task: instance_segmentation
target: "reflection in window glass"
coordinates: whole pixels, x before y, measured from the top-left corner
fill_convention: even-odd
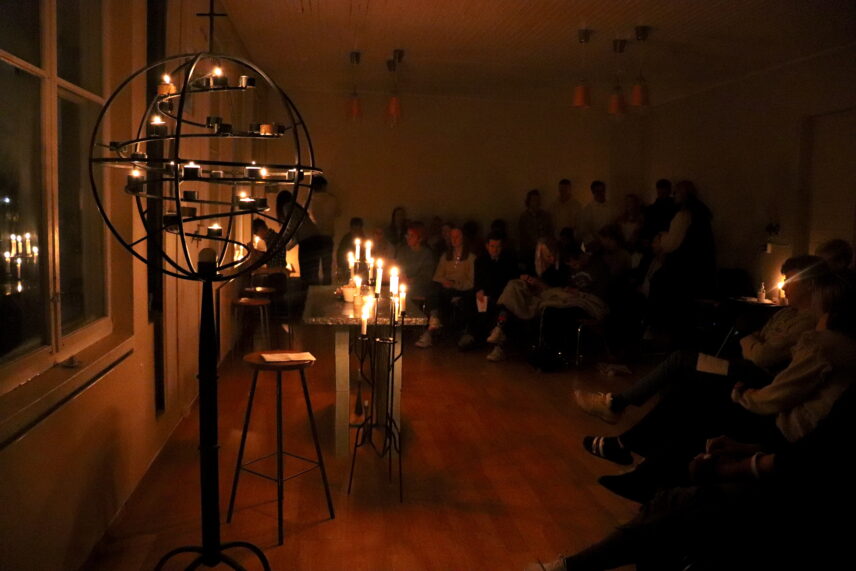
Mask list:
[[[1,0],[0,5],[0,49],[6,50],[14,55],[35,65],[41,65],[40,56],[40,13],[38,0]]]
[[[58,51],[58,72],[60,77],[99,95],[102,93],[101,76],[102,62],[101,43],[102,39],[101,0],[62,0],[57,3]]]
[[[105,315],[104,228],[90,189],[88,171],[89,139],[100,109],[97,104],[83,100],[70,100],[73,95],[62,93],[59,105],[59,210],[61,313],[62,334],[66,335]]]
[[[44,294],[42,274],[46,259],[43,236],[41,160],[40,80],[0,61],[0,129],[0,247],[3,257],[0,267],[0,362],[8,361],[47,343],[46,298]]]

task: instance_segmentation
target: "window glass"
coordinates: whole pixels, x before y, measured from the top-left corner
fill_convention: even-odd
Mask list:
[[[102,56],[101,45],[102,37],[101,0],[62,0],[57,3],[58,44],[57,48],[58,74],[62,78],[99,95],[102,93]]]
[[[40,95],[40,80],[0,61],[0,127],[0,183],[0,247],[3,257],[0,267],[0,362],[4,362],[45,344],[49,338],[46,315],[47,302],[43,280],[46,258],[45,242],[40,239],[44,234],[43,230]]]
[[[59,104],[59,201],[60,291],[62,334],[66,335],[106,314],[104,244],[104,227],[90,190],[88,166],[89,141],[100,107],[93,102],[77,99],[72,94],[62,93]]]
[[[37,66],[41,65],[40,51],[40,13],[38,0],[0,0],[0,48]]]

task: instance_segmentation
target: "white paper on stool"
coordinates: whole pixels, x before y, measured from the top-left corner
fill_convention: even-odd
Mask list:
[[[299,362],[316,361],[315,357],[309,352],[301,352],[297,353],[262,353],[261,357],[267,362]]]

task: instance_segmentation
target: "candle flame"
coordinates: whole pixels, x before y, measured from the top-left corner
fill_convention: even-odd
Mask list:
[[[207,228],[214,230],[218,230],[222,229],[221,225],[219,223],[215,223],[210,226]]]
[[[161,116],[157,115],[154,115],[151,121],[152,126],[153,125],[159,125],[164,124],[164,122]]]
[[[194,168],[198,168],[199,164],[198,166],[195,162],[192,161],[185,165],[187,167]]]
[[[405,295],[407,290],[407,288],[406,284],[400,284],[399,287],[399,295]]]
[[[383,267],[383,259],[377,259],[376,261],[376,265],[379,269]]]
[[[29,240],[31,238],[31,234],[28,232],[24,234],[24,238],[27,240]]]
[[[142,173],[141,172],[140,170],[135,168],[135,169],[132,170],[131,175],[131,176],[136,178],[140,177]]]
[[[390,275],[393,276],[397,276],[399,275],[399,271],[398,267],[394,266],[390,269]]]
[[[223,75],[223,70],[218,66],[213,69],[213,75],[219,77]]]
[[[164,84],[170,84],[171,82],[171,78],[169,74],[165,74],[162,76],[162,80]]]
[[[11,253],[9,251],[5,251],[7,252],[4,252],[4,256],[7,261],[9,261],[11,257]]]
[[[34,255],[38,255],[39,251],[39,248],[36,246],[35,245],[32,249]]]
[[[266,177],[268,174],[268,170],[265,168],[261,168],[260,170],[260,174],[262,177]]]
[[[247,192],[245,191],[240,191],[239,194],[239,198],[243,199],[247,197]]]

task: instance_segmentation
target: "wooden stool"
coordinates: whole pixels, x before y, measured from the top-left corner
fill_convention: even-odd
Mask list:
[[[309,361],[268,362],[261,356],[265,353],[294,353],[294,351],[269,351],[251,353],[244,356],[244,360],[254,371],[250,389],[232,487],[226,521],[230,522],[232,517],[240,473],[243,470],[277,483],[278,521],[278,544],[283,545],[283,494],[285,481],[301,475],[315,468],[309,468],[289,477],[285,477],[283,472],[284,456],[290,456],[319,468],[324,486],[330,518],[335,519],[335,513],[319,440],[305,372],[315,362]],[[272,371],[276,373],[276,452],[243,464],[243,457],[259,371]],[[282,419],[282,372],[299,371],[303,392],[316,453],[316,459],[312,460],[283,450]],[[250,465],[271,456],[276,456],[276,474],[275,478],[251,469]]]
[[[271,348],[270,335],[269,308],[271,304],[270,299],[258,298],[242,297],[233,301],[233,305],[238,316],[238,321],[240,325],[238,329],[243,335],[242,313],[248,310],[256,309],[258,313],[259,324],[262,330],[262,334],[263,348]]]
[[[247,297],[269,298],[276,291],[274,288],[265,286],[252,286],[244,288],[243,292]]]

